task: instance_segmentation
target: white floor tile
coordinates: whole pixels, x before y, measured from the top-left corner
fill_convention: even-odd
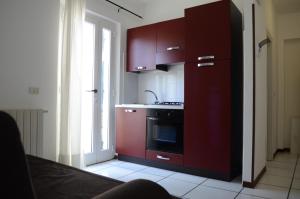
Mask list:
[[[279,168],[284,169],[294,170],[295,165],[291,163],[280,162],[272,161],[268,161],[267,163],[267,167],[275,168]]]
[[[294,178],[299,179],[300,179],[300,169],[296,169],[295,173]]]
[[[234,199],[238,193],[224,190],[218,189],[213,188],[200,185],[189,193],[184,196],[184,198],[191,199]]]
[[[297,160],[297,157],[285,156],[276,156],[274,160],[275,161],[282,162],[286,162],[295,164]]]
[[[151,167],[149,167],[139,172],[147,173],[160,176],[165,177],[170,176],[170,175],[175,173],[175,172],[162,169],[155,168]]]
[[[241,181],[237,180],[234,180],[230,182],[223,181],[211,179],[209,179],[202,184],[204,186],[212,187],[220,189],[222,189],[235,192],[240,192],[242,188],[242,184]]]
[[[300,191],[300,180],[298,179],[294,179],[293,181],[292,188],[295,189],[299,189]]]
[[[181,173],[177,173],[177,172],[172,175],[168,177],[171,178],[180,180],[196,184],[200,184],[206,180],[207,178],[191,175],[182,173]]]
[[[84,168],[83,170],[90,172],[94,172],[97,171],[110,167],[114,166],[113,165],[106,163],[100,163],[98,164],[92,165]]]
[[[197,184],[187,182],[171,178],[166,178],[162,180],[157,182],[159,184],[163,187],[172,195],[179,197],[181,197],[191,190],[197,186]]]
[[[98,171],[95,172],[95,173],[100,175],[112,178],[117,179],[134,172],[133,170],[122,168],[114,166]]]
[[[106,163],[116,166],[117,165],[121,165],[119,164],[125,163],[125,161],[121,161],[116,159],[114,159],[109,161],[103,162]]]
[[[243,194],[256,196],[265,198],[276,199],[286,199],[288,194],[288,188],[285,188],[268,185],[260,184],[258,184],[254,189],[250,188],[243,188],[243,189],[241,193]]]
[[[266,173],[264,174],[269,175],[281,176],[286,177],[293,177],[293,172],[294,174],[293,170],[289,169],[273,168],[269,167],[271,168],[267,168]]]
[[[300,197],[300,190],[291,189],[289,196],[289,199],[299,199]]]
[[[291,184],[292,180],[292,177],[284,177],[280,176],[270,175],[265,174],[261,179],[259,182],[259,183],[263,184],[276,186],[289,188]]]
[[[235,198],[238,199],[263,199],[265,198],[250,195],[240,194]]]
[[[147,168],[147,166],[136,164],[127,162],[123,162],[125,163],[122,163],[116,166],[123,168],[132,170],[137,171]]]
[[[137,172],[130,174],[120,178],[118,179],[124,182],[128,182],[136,179],[144,179],[149,180],[155,182],[156,182],[164,178],[165,177],[150,174],[138,172]]]

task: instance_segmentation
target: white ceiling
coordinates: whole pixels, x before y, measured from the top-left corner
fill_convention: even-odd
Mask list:
[[[276,8],[277,12],[282,14],[289,13],[300,12],[300,0],[273,0],[275,5],[275,10]]]

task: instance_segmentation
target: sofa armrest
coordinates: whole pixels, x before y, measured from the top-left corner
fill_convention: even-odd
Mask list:
[[[156,183],[148,180],[137,179],[139,180],[134,180],[123,184],[116,187],[101,194],[94,197],[93,199],[136,199],[134,198],[141,199],[172,199],[171,195],[162,187]]]

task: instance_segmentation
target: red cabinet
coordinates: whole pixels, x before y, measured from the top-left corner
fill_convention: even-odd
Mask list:
[[[185,10],[186,34],[186,62],[196,62],[200,59],[209,56],[213,56],[217,59],[229,59],[231,56],[231,50],[230,52],[231,44],[231,36],[230,9],[230,5],[229,1],[225,0],[217,2],[208,4],[191,8]]]
[[[151,70],[159,69],[162,70],[166,70],[166,65],[182,62],[184,62],[185,54],[184,55],[185,43],[185,22],[184,18],[177,19],[166,21],[155,24],[148,25],[130,29],[127,32],[127,72],[135,72]]]
[[[215,61],[214,66],[198,67],[197,63],[191,63],[185,64],[185,95],[184,138],[184,165],[188,167],[223,172],[228,172],[230,163],[230,138],[231,116],[231,102],[230,62],[228,61]]]
[[[243,86],[242,37],[242,18],[241,14],[235,6],[227,0],[221,1],[187,9],[185,12],[186,18],[186,49],[185,80],[185,100],[184,123],[184,167],[202,170],[206,172],[213,173],[223,179],[230,179],[241,172],[242,152],[242,128]]]
[[[116,152],[122,155],[130,156],[138,158],[142,158],[145,159],[146,129],[146,109],[142,109],[120,108],[116,108]]]
[[[138,27],[136,28],[128,29],[127,34],[127,72],[135,72],[148,70],[152,70],[156,69],[156,65],[155,61],[156,57],[156,30],[155,25],[148,25],[146,26]]]
[[[184,18],[178,18],[180,19],[176,19],[162,22],[156,24],[157,33],[156,60],[156,64],[168,64],[175,63],[184,62],[185,54],[184,55],[185,49],[185,22]]]

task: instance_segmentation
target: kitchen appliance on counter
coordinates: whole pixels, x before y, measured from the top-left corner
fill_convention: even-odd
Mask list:
[[[161,109],[148,109],[147,112],[146,122],[147,128],[146,135],[147,133],[146,144],[146,148],[149,150],[160,151],[172,153],[183,154],[183,126],[184,128],[183,119],[183,114],[184,116],[183,110]],[[177,105],[176,103],[172,105]],[[166,104],[169,105],[171,104]]]

